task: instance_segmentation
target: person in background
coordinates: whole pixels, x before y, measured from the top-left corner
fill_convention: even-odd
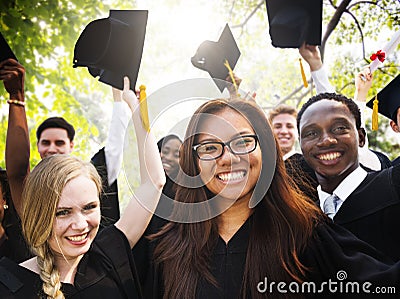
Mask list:
[[[269,111],[268,117],[274,133],[277,138],[279,145],[283,155],[283,159],[285,160],[295,154],[296,154],[295,143],[298,138],[298,133],[296,123],[297,112],[295,108],[285,104],[282,104],[275,107]]]
[[[0,262],[0,277],[9,277],[9,280],[0,280],[0,293],[6,298],[137,298],[141,296],[137,281],[136,270],[132,259],[131,250],[143,233],[157,204],[165,179],[164,173],[154,137],[141,124],[139,102],[129,85],[129,79],[125,76],[123,97],[131,109],[137,140],[140,164],[140,185],[136,190],[123,215],[115,224],[99,230],[101,214],[99,197],[101,189],[101,180],[94,166],[77,158],[63,154],[48,155],[33,170],[28,177],[23,194],[23,203],[22,224],[25,237],[36,256],[18,265],[3,258]],[[14,289],[17,282],[18,288]]]
[[[173,199],[175,194],[174,182],[178,173],[179,169],[179,152],[182,142],[178,136],[173,134],[169,134],[159,140],[157,143],[161,159],[166,176],[167,180],[163,190],[163,194]]]

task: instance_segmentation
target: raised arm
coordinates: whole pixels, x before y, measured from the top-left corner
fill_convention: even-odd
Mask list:
[[[360,72],[355,76],[355,87],[356,87],[354,96],[354,100],[364,103],[366,103],[368,92],[372,85],[373,76],[368,66]]]
[[[10,96],[8,101],[9,105],[9,113],[6,146],[6,169],[10,187],[11,195],[17,213],[21,216],[22,210],[22,192],[25,179],[29,173],[30,145],[28,128],[25,110],[24,93],[24,86],[25,70],[23,66],[13,59],[9,59],[0,63],[0,79],[3,80],[5,88]]]
[[[165,180],[165,176],[157,146],[155,137],[143,128],[140,116],[139,101],[134,93],[130,88],[129,78],[124,77],[124,85],[123,98],[128,104],[132,112],[132,116],[136,134],[139,157],[141,185],[135,191],[133,197],[126,207],[124,213],[115,225],[119,229],[125,234],[130,243],[131,247],[135,245],[144,232],[149,222],[158,203]]]
[[[312,78],[315,85],[316,90],[317,94],[325,92],[335,92],[335,90],[329,81],[327,73],[323,64],[318,46],[312,45],[304,44],[299,48],[299,52],[303,59],[306,61],[310,68]]]
[[[109,186],[111,186],[117,178],[122,165],[123,152],[124,140],[129,121],[131,118],[131,113],[127,104],[122,99],[122,93],[119,89],[112,88],[114,102],[112,116],[109,131],[107,138],[106,144],[104,148],[108,179]]]
[[[360,110],[361,116],[361,127],[366,128],[366,116],[365,118],[366,110],[366,104],[368,92],[372,85],[373,76],[369,68],[370,67],[366,67],[355,76],[355,90],[354,99],[358,106]],[[360,163],[372,170],[382,170],[383,166],[377,154],[369,150],[368,134],[365,134],[365,143],[363,147],[359,148],[359,159]],[[380,155],[384,157],[383,153]]]

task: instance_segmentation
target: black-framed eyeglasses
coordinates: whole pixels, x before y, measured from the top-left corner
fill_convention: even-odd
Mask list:
[[[199,159],[208,161],[210,160],[214,160],[222,156],[224,152],[226,146],[229,148],[230,152],[236,155],[242,155],[247,154],[252,152],[256,149],[257,145],[258,139],[256,135],[242,135],[244,136],[239,136],[227,142],[220,142],[214,141],[206,142],[199,144],[193,146],[193,150]]]

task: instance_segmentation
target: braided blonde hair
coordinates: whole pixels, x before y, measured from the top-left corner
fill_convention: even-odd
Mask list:
[[[61,284],[60,275],[54,261],[54,255],[48,242],[52,235],[53,227],[57,206],[61,196],[62,191],[67,183],[73,179],[82,175],[86,176],[94,181],[97,187],[99,194],[101,189],[101,180],[94,166],[75,157],[63,155],[54,155],[43,159],[33,170],[26,181],[23,193],[23,203],[22,224],[23,232],[27,242],[37,256],[37,260],[40,271],[40,277],[43,283],[42,289],[47,298],[56,299],[64,298],[61,288]]]

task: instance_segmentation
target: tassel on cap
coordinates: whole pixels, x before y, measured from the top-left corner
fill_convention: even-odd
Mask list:
[[[229,64],[228,60],[225,60],[224,66],[225,65],[229,72],[229,75],[231,79],[235,89],[235,91],[238,97],[240,97],[239,93],[238,92],[238,87],[236,83],[236,79],[235,81],[233,71],[231,68]]]
[[[142,124],[144,128],[147,132],[150,132],[149,118],[148,115],[147,101],[146,88],[143,84],[139,88],[140,92],[139,95],[140,109],[140,113],[142,121]]]
[[[302,78],[304,87],[306,88],[308,87],[308,83],[306,77],[302,63],[302,59],[300,57],[299,59],[301,74]]]
[[[302,78],[304,87],[307,88],[308,86],[308,84],[305,73],[302,62],[302,60],[303,59],[299,58],[299,61],[301,73]]]
[[[378,129],[378,104],[379,102],[376,94],[374,101],[373,102],[372,125],[372,129],[373,131],[377,131]]]

